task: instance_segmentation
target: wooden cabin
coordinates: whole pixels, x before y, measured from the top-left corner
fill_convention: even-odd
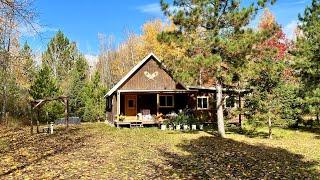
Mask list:
[[[198,117],[198,119],[204,122],[214,122],[216,113],[215,104],[215,92],[214,88],[193,87],[185,87],[182,83],[175,80],[172,75],[168,72],[163,64],[155,55],[151,53],[142,60],[105,95],[106,101],[106,118],[109,123],[118,126],[124,125],[133,126],[139,126],[157,124],[161,124],[172,112],[177,113],[187,108],[195,111]]]

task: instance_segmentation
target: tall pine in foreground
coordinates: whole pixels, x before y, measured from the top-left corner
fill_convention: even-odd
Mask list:
[[[218,133],[221,137],[225,137],[223,110],[223,104],[222,87],[235,82],[240,82],[241,77],[241,73],[248,59],[254,44],[258,37],[254,35],[253,31],[247,27],[260,8],[270,2],[274,4],[275,0],[259,0],[247,6],[243,6],[238,0],[174,0],[172,5],[176,7],[172,11],[168,4],[161,0],[161,4],[164,14],[172,20],[176,27],[176,31],[160,34],[159,39],[168,43],[173,42],[178,43],[187,49],[187,56],[202,67],[204,72],[208,72],[208,76],[214,81],[213,86],[215,86],[217,91],[216,100],[217,115],[218,129]]]
[[[294,52],[296,59],[296,68],[298,77],[300,77],[302,84],[301,90],[302,94],[302,101],[304,105],[304,113],[309,115],[316,116],[318,122],[320,122],[319,115],[320,117],[320,52],[320,0],[313,0],[311,6],[307,7],[303,15],[299,15],[299,30],[302,32],[297,36],[296,49]]]

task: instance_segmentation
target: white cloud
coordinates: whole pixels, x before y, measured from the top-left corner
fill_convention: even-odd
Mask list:
[[[96,63],[97,65],[98,60],[98,56],[97,55],[89,54],[85,54],[85,58],[86,58],[90,67],[95,67]]]
[[[295,20],[294,20],[289,23],[283,28],[284,32],[286,35],[288,39],[292,40],[296,38],[296,34],[295,32],[297,28],[298,24],[299,23]]]
[[[293,5],[299,5],[307,3],[306,2],[306,0],[299,0],[301,1],[297,1],[290,3]]]
[[[24,24],[20,25],[19,30],[22,36],[27,37],[33,37],[37,35],[49,32],[57,32],[58,30],[59,29],[50,27],[46,26],[43,26],[38,23],[33,23],[32,25],[28,25]]]
[[[137,8],[140,12],[145,13],[156,15],[162,15],[162,13],[161,8],[159,3],[150,3],[152,4],[148,4],[137,7]]]

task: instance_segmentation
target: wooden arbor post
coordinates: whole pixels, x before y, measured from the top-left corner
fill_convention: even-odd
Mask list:
[[[68,129],[69,125],[69,98],[67,97],[62,97],[64,104],[64,113],[65,123]]]
[[[39,121],[40,115],[39,113],[42,106],[47,102],[55,100],[61,100],[64,105],[64,117],[67,128],[68,128],[69,124],[69,97],[67,96],[59,96],[61,97],[52,98],[48,98],[35,100],[31,101],[31,111],[32,117],[33,115],[32,111],[35,110],[37,110],[37,133],[39,133]],[[33,117],[30,118],[32,118],[31,121],[31,135],[33,132]]]

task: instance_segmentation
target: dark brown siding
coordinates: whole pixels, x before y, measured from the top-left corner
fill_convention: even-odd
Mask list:
[[[173,79],[164,69],[160,68],[160,64],[151,58],[151,59],[146,62],[132,77],[127,80],[123,86],[118,89],[125,90],[170,90],[181,89],[182,87],[176,83]],[[145,73],[150,75],[154,74],[158,74],[152,79],[148,78],[145,74]]]
[[[107,121],[112,122],[113,122],[113,121],[115,118],[117,111],[117,103],[116,96],[114,95],[111,97],[109,98],[112,98],[112,106],[111,111],[107,111],[106,114]]]

